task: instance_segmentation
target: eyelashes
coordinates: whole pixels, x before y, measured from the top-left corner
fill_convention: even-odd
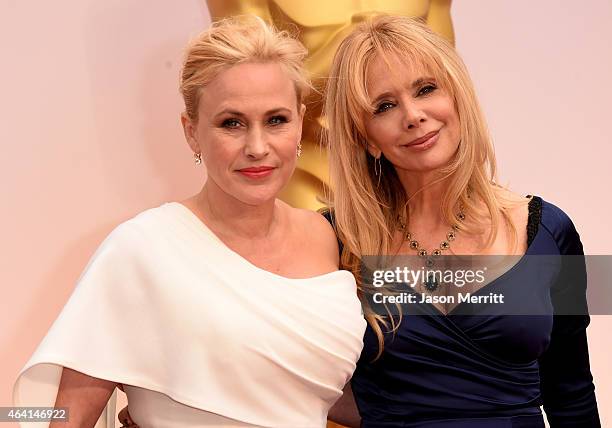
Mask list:
[[[386,101],[384,101],[377,106],[374,112],[374,114],[379,114],[384,112],[394,107],[395,105],[396,104]]]
[[[225,128],[232,129],[236,128],[240,126],[240,122],[236,119],[227,119],[222,122],[221,127]]]
[[[276,127],[289,122],[289,120],[286,116],[282,115],[275,115],[268,118],[267,125],[272,127]],[[229,118],[222,121],[221,126],[222,128],[231,129],[235,129],[239,128],[245,124],[241,120],[233,118]]]
[[[433,83],[428,83],[419,88],[415,96],[417,98],[425,96],[431,94],[439,88]],[[383,113],[391,109],[397,105],[396,103],[389,101],[383,101],[375,107],[374,114],[378,114]]]
[[[282,115],[274,115],[276,116],[272,116],[268,121],[268,125],[269,124],[273,126],[277,126],[288,122],[288,118],[286,116]]]
[[[417,94],[417,96],[420,96],[428,94],[434,92],[437,88],[438,87],[434,84],[427,84],[420,88]]]

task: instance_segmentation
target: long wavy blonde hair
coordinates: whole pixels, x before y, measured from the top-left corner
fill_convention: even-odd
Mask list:
[[[515,204],[504,196],[503,188],[496,184],[496,163],[492,142],[467,69],[455,50],[448,42],[421,22],[407,17],[382,15],[360,24],[339,46],[331,66],[324,107],[328,128],[325,137],[330,152],[330,177],[332,192],[330,200],[333,207],[338,235],[344,245],[341,261],[342,266],[352,271],[358,280],[360,295],[365,304],[365,315],[378,337],[380,357],[384,347],[383,326],[388,326],[389,318],[394,328],[398,325],[393,318],[376,315],[367,305],[364,296],[369,291],[360,279],[361,260],[362,256],[390,254],[393,249],[393,235],[398,226],[398,218],[405,218],[408,198],[392,164],[383,157],[379,177],[375,173],[374,159],[367,151],[367,135],[365,130],[364,115],[372,113],[373,109],[366,87],[367,68],[378,55],[384,58],[394,55],[405,63],[425,68],[436,80],[437,84],[452,97],[460,122],[460,144],[451,162],[441,169],[441,180],[447,180],[440,210],[449,224],[456,224],[456,212],[460,205],[472,221],[468,224],[460,223],[459,228],[467,233],[484,233],[478,226],[479,220],[487,220],[490,224],[486,245],[492,244],[503,222],[509,223],[516,244],[516,230],[510,218],[509,211]]]

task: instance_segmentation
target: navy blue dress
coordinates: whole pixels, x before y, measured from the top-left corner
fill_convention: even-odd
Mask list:
[[[373,362],[378,350],[377,338],[370,326],[365,332],[363,351],[352,380],[352,389],[362,420],[362,428],[465,428],[544,427],[540,406],[544,406],[551,428],[566,427],[600,427],[599,418],[589,363],[586,328],[589,323],[588,315],[528,315],[464,315],[460,306],[444,317],[434,306],[423,304],[430,314],[404,317],[397,331],[386,335],[384,352],[380,358]],[[529,205],[528,244],[527,255],[583,255],[582,244],[572,222],[563,210],[534,196]],[[578,276],[570,289],[553,276],[538,279],[545,290],[543,299],[531,299],[555,308],[558,296],[586,304],[586,273]],[[496,280],[485,286],[486,292],[499,291],[512,282],[522,281],[520,262]]]

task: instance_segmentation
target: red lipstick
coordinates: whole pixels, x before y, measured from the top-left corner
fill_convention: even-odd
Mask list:
[[[257,167],[251,167],[239,169],[238,172],[249,178],[255,179],[259,179],[264,178],[270,175],[275,168],[270,166],[259,166]]]

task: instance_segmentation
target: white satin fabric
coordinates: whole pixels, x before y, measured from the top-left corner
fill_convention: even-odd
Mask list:
[[[324,427],[327,413],[354,371],[361,350],[365,326],[353,276],[348,271],[337,271],[306,279],[289,279],[258,268],[227,247],[183,204],[173,202],[146,211],[118,226],[100,246],[88,264],[67,304],[21,373],[14,388],[14,406],[54,406],[62,367],[68,367],[92,376],[124,384],[133,418],[141,427],[250,426],[299,428]],[[96,427],[113,427],[103,413]]]

